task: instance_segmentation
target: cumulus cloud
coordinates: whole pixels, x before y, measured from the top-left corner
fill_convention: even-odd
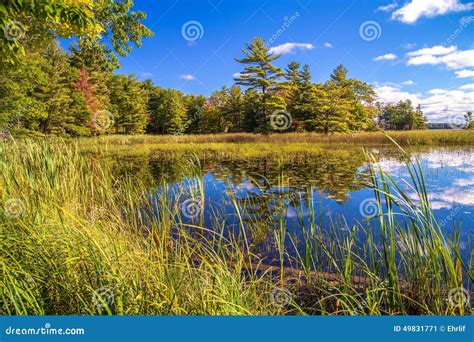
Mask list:
[[[392,13],[392,19],[397,20],[403,23],[410,24],[416,23],[420,18],[425,17],[430,18],[451,13],[461,12],[470,10],[474,8],[474,3],[461,3],[460,0],[411,0],[402,7]]]
[[[458,50],[456,46],[451,46],[447,47],[441,46],[433,46],[435,47],[421,49],[407,54],[408,58],[407,65],[444,65],[450,69],[462,69],[466,67],[474,67],[474,49],[470,50]]]
[[[391,12],[396,8],[398,7],[398,3],[396,1],[387,5],[378,7],[376,11]]]
[[[374,87],[379,101],[386,103],[396,103],[407,99],[411,100],[414,106],[421,105],[424,113],[430,122],[442,122],[448,118],[459,117],[463,117],[466,112],[472,109],[474,101],[474,90],[470,86],[453,90],[447,89],[440,89],[438,88],[429,90],[426,94],[416,93],[412,93],[401,89],[401,87],[394,85],[378,85]]]
[[[459,89],[464,90],[474,90],[474,83],[470,83],[472,84],[467,84],[460,87]],[[473,106],[474,108],[474,103]]]
[[[404,86],[410,85],[414,85],[415,83],[415,82],[411,80],[409,80],[402,82],[401,85],[406,85]]]
[[[333,46],[331,43],[327,42],[324,44],[324,47],[328,48],[332,48]]]
[[[179,78],[185,80],[189,81],[194,80],[196,80],[196,77],[194,75],[188,74],[183,74],[185,75],[180,75]]]
[[[430,48],[425,48],[421,49],[411,52],[407,53],[407,56],[412,57],[429,55],[436,56],[441,55],[445,55],[453,52],[457,50],[457,46],[452,46],[446,47],[441,45],[437,45]]]
[[[464,70],[456,71],[455,73],[457,78],[474,78],[474,70],[462,69]]]
[[[374,58],[374,61],[380,61],[389,60],[393,60],[397,58],[397,55],[393,54],[394,53],[390,53],[388,54],[382,55]]]
[[[284,54],[295,53],[295,50],[299,49],[304,50],[309,50],[314,48],[315,47],[313,44],[307,43],[286,43],[270,48],[270,52],[276,54]]]

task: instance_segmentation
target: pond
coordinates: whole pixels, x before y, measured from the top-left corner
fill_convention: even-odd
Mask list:
[[[360,148],[328,149],[310,153],[297,152],[286,155],[273,154],[242,157],[238,154],[206,153],[198,157],[193,153],[155,150],[145,156],[123,157],[114,160],[114,170],[118,173],[132,173],[141,179],[160,184],[149,191],[155,206],[160,207],[159,198],[164,196],[182,211],[178,221],[191,226],[201,226],[214,230],[219,229],[236,234],[244,228],[256,246],[254,252],[271,261],[276,253],[274,229],[283,227],[290,238],[284,240],[289,250],[294,249],[296,253],[304,244],[303,231],[313,224],[325,231],[331,230],[348,231],[357,226],[377,226],[378,209],[370,183],[370,177],[367,156]],[[412,187],[406,161],[419,161],[434,215],[444,234],[451,235],[456,228],[460,234],[460,245],[464,260],[473,252],[469,242],[474,235],[474,149],[458,148],[436,148],[409,151],[407,156],[394,149],[374,149],[370,151],[377,161],[376,167],[383,169],[415,204],[419,201],[416,191]]]

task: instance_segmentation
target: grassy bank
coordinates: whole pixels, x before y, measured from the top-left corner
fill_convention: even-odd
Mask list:
[[[184,223],[182,208],[165,194],[151,202],[140,179],[129,177],[114,178],[108,164],[82,154],[79,147],[71,144],[36,142],[0,144],[0,161],[1,179],[0,300],[4,314],[233,314],[468,314],[469,307],[452,305],[448,299],[450,290],[471,285],[465,274],[473,265],[461,262],[459,235],[444,237],[432,214],[420,172],[413,166],[413,189],[422,201],[418,206],[395,186],[389,175],[379,174],[372,178],[377,206],[382,214],[356,227],[335,226],[323,231],[315,209],[309,222],[301,226],[306,248],[301,255],[292,258],[283,241],[293,241],[282,220],[276,220],[269,231],[269,223],[258,219],[240,223],[242,227],[238,235],[227,235],[216,213],[215,225],[205,227],[199,217],[192,225]],[[261,234],[271,234],[280,266],[267,267],[254,251],[255,244]],[[196,176],[195,198],[202,198],[201,168],[199,158],[190,158],[188,166]],[[185,139],[190,137],[105,137],[119,144],[138,143],[139,139],[155,139],[164,144],[167,139]],[[396,205],[403,209],[406,225],[398,224],[392,208]],[[375,221],[380,225],[380,234],[374,234]],[[242,206],[234,199],[233,205],[239,213]],[[286,204],[283,200],[278,205],[283,211]],[[278,139],[277,135],[262,139]]]
[[[97,139],[100,144],[112,144],[117,146],[124,145],[140,145],[145,146],[149,145],[172,144],[220,144],[224,143],[241,144],[286,145],[284,144],[320,145],[325,148],[331,145],[356,145],[367,146],[392,145],[392,139],[402,146],[429,146],[433,145],[437,146],[452,145],[474,145],[474,131],[470,130],[422,130],[420,131],[398,131],[376,132],[363,132],[352,134],[332,134],[327,136],[323,134],[311,133],[293,133],[273,134],[263,135],[259,134],[243,133],[192,135],[163,135],[121,136],[117,135],[111,136],[103,136]],[[80,144],[86,146],[97,141],[93,138],[80,139]]]

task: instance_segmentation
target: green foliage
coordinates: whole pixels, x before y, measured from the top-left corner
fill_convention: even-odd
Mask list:
[[[426,119],[424,116],[420,105],[415,109],[409,99],[405,101],[401,101],[396,104],[390,104],[380,108],[381,113],[379,117],[379,126],[385,129],[400,130],[422,129],[426,127]]]
[[[376,123],[375,116],[378,108],[380,125],[388,129],[422,129],[427,123],[420,108],[414,110],[409,102],[383,107],[373,105],[375,94],[371,86],[361,81],[348,78],[348,70],[340,64],[332,73],[329,81],[322,84],[313,84],[309,66],[292,61],[284,71],[273,64],[281,57],[273,54],[262,38],[254,38],[242,51],[244,57],[235,59],[245,67],[232,87],[215,91],[208,97],[184,94],[180,91],[156,87],[152,81],[139,82],[134,76],[115,75],[111,72],[119,66],[117,55],[125,56],[131,51],[132,45],[141,46],[142,38],[152,35],[150,30],[141,24],[146,13],[132,11],[133,0],[89,0],[44,2],[15,0],[0,6],[0,24],[5,25],[13,20],[25,24],[24,39],[9,40],[1,47],[8,50],[0,66],[0,124],[3,132],[25,135],[38,134],[68,135],[77,136],[108,133],[127,134],[166,134],[240,132],[258,132],[267,133],[273,129],[270,124],[276,112],[286,111],[291,116],[292,125],[288,130],[322,132],[326,134],[340,132],[344,133],[375,129]],[[77,37],[67,54],[54,43],[55,37]]]
[[[70,1],[66,0],[47,1],[33,0],[29,1],[9,0],[0,4],[0,31],[8,34],[0,34],[0,49],[1,63],[16,64],[19,58],[25,56],[28,50],[36,50],[47,45],[56,37],[69,38],[73,36],[82,36],[97,37],[103,29],[102,25],[96,21],[93,8],[100,3],[89,0]]]
[[[178,91],[171,89],[154,88],[150,93],[150,99],[148,104],[148,108],[150,115],[150,122],[148,132],[152,133],[167,134],[180,134],[184,132],[187,113],[183,102],[182,94]]]
[[[131,43],[137,47],[142,47],[142,37],[153,37],[153,32],[141,23],[146,17],[146,13],[139,11],[131,11],[133,4],[133,0],[122,0],[118,1],[110,0],[104,0],[97,4],[93,8],[94,16],[101,26],[102,30],[100,36],[96,36],[84,35],[79,37],[79,41],[71,46],[71,50],[75,59],[76,64],[89,69],[100,69],[104,71],[111,71],[120,67],[117,55],[122,56],[127,56],[132,50]]]
[[[272,64],[281,55],[273,55],[261,37],[257,37],[241,51],[247,57],[241,58],[235,58],[238,62],[246,65],[244,70],[236,80],[236,84],[245,86],[249,89],[258,91],[261,112],[256,121],[259,125],[259,128],[265,131],[269,129],[268,124],[269,116],[276,110],[285,108],[284,98],[280,92],[281,88],[278,81],[284,74],[282,70]]]
[[[132,134],[143,133],[148,121],[147,102],[148,104],[148,94],[139,81],[133,76],[114,75],[111,79],[109,84],[110,96],[110,110],[114,117],[115,125],[115,131],[118,133]]]
[[[6,81],[0,88],[4,110],[0,114],[4,125],[16,119],[16,124],[9,128],[11,134],[16,130],[23,129],[29,131],[39,131],[43,133],[61,135],[65,134],[78,135],[87,135],[86,130],[80,129],[90,117],[84,97],[74,89],[73,85],[78,76],[78,70],[70,66],[68,62],[68,55],[55,44],[51,44],[46,49],[43,55],[36,53],[31,54],[27,60],[21,62],[16,69],[3,68],[0,76]]]
[[[350,98],[350,94],[348,89],[340,86],[334,81],[330,81],[323,85],[314,85],[311,100],[305,110],[310,114],[310,118],[305,121],[307,127],[318,132],[322,132],[326,134],[338,132],[346,133],[350,131],[350,125],[353,119],[351,111],[353,103]]]
[[[225,95],[224,102],[222,106],[222,113],[227,127],[230,127],[228,131],[237,132],[242,130],[243,125],[244,111],[243,107],[244,103],[243,95],[240,87],[234,85],[229,89]]]
[[[57,37],[65,38],[78,37],[78,44],[72,47],[76,61],[83,66],[96,67],[111,71],[119,66],[116,53],[121,56],[126,56],[131,50],[130,42],[139,47],[141,46],[142,37],[152,36],[152,32],[140,22],[147,17],[144,12],[132,12],[133,0],[103,0],[99,1],[87,0],[77,0],[73,1],[65,0],[46,1],[34,0],[28,1],[13,0],[0,4],[0,29],[8,34],[0,35],[0,47],[1,63],[14,64],[29,51],[39,51]]]
[[[470,110],[465,116],[466,122],[466,129],[474,129],[474,121],[473,114]]]

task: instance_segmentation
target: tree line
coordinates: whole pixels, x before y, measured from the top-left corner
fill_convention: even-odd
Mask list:
[[[152,32],[140,22],[146,17],[145,13],[131,11],[133,4],[131,0],[94,2],[86,0],[70,1],[58,1],[53,4],[45,2],[31,6],[31,2],[15,0],[2,5],[0,21],[5,33],[2,41],[2,57],[0,64],[0,128],[13,134],[46,134],[80,136],[104,134],[190,134],[232,132],[309,131],[327,133],[364,131],[378,128],[403,130],[425,128],[426,120],[420,107],[414,108],[409,100],[396,104],[384,105],[376,102],[376,95],[370,84],[348,77],[348,69],[341,65],[335,68],[327,82],[313,83],[310,67],[293,61],[284,69],[274,65],[281,56],[273,54],[262,38],[256,37],[242,49],[242,56],[235,59],[243,67],[231,88],[224,87],[207,97],[187,94],[177,90],[158,87],[151,80],[139,81],[134,75],[113,74],[119,66],[116,54],[126,56],[131,50],[130,43],[140,47],[142,37],[152,36]],[[73,44],[66,50],[58,45],[55,38],[77,36]]]

